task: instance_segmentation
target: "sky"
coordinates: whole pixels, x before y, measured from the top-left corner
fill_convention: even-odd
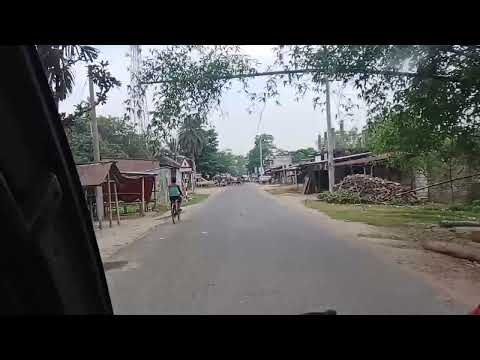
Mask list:
[[[319,108],[314,109],[312,102],[312,96],[307,96],[298,102],[294,101],[295,95],[294,90],[289,88],[279,88],[279,95],[280,107],[272,102],[268,102],[264,109],[259,132],[273,135],[275,144],[278,148],[290,151],[306,147],[316,147],[316,140],[319,133],[323,134],[326,129],[326,113]],[[249,103],[243,94],[236,93],[240,85],[235,85],[222,96],[221,113],[215,112],[209,118],[209,123],[215,127],[219,136],[219,146],[220,150],[231,149],[233,153],[245,155],[253,146],[259,120],[261,107],[257,107],[256,111],[250,114],[246,110]],[[97,107],[97,115],[122,116],[125,112],[124,100],[127,96],[126,88],[130,80],[130,75],[128,71],[130,60],[126,55],[129,50],[129,45],[93,45],[100,50],[99,58],[108,61],[110,71],[122,84],[121,88],[114,89],[109,93],[107,103]],[[75,69],[75,86],[71,95],[60,104],[60,111],[69,113],[73,110],[73,106],[88,97],[88,88],[86,66],[78,65]],[[274,58],[271,45],[247,45],[242,47],[242,51],[261,62],[264,66],[273,63]],[[345,120],[345,128],[349,129],[355,126],[359,128],[365,124],[365,106],[359,101],[360,108],[355,111],[352,117]],[[332,127],[338,127],[338,120],[334,119],[337,112],[339,97],[334,93],[340,90],[340,84],[332,84]],[[267,79],[263,78],[256,78],[250,81],[252,89],[262,89]],[[156,46],[142,46],[142,57],[148,56],[149,49]],[[343,94],[355,94],[353,88],[349,87],[343,90]],[[151,105],[152,99],[147,96],[147,103]]]

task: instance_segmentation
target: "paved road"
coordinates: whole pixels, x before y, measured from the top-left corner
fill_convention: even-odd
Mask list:
[[[106,271],[115,313],[122,314],[297,314],[334,308],[341,314],[462,314],[468,310],[462,306],[446,303],[437,292],[419,278],[394,264],[388,264],[370,252],[369,248],[341,239],[337,239],[318,221],[314,221],[295,210],[282,206],[262,193],[254,183],[228,188],[195,209],[187,209],[183,220],[179,225],[166,224],[120,251],[113,260],[126,262],[124,266]]]

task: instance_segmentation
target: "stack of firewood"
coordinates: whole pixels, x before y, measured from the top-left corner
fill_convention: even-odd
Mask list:
[[[409,203],[414,203],[418,201],[414,193],[408,193],[397,196],[396,195],[409,189],[396,182],[385,180],[381,178],[360,174],[346,176],[342,181],[334,186],[334,191],[346,191],[358,194],[362,200],[371,203],[388,203],[392,202]]]

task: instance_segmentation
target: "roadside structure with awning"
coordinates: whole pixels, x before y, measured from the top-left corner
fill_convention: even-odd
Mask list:
[[[115,161],[117,166],[122,174],[128,176],[143,176],[145,177],[154,176],[153,191],[153,195],[154,209],[157,205],[157,203],[168,203],[167,189],[173,178],[180,180],[181,176],[180,167],[182,166],[176,161],[166,156],[161,156],[156,159],[110,159],[111,161]],[[150,200],[147,203],[147,211]]]
[[[390,157],[390,154],[383,154],[375,155],[371,151],[343,156],[334,157],[335,175],[335,183],[340,182],[345,176],[353,174],[367,174],[384,178],[391,180],[402,182],[402,174],[398,169],[390,168],[385,165],[385,161]],[[302,173],[301,178],[304,183],[304,193],[308,194],[322,191],[324,189],[328,189],[328,159],[324,158],[319,160],[317,156],[316,161],[304,162],[297,164]]]
[[[118,225],[120,222],[119,201],[126,203],[139,202],[141,206],[141,214],[143,215],[145,211],[145,202],[149,202],[151,198],[155,178],[154,174],[136,174],[126,175],[121,173],[116,164],[116,161],[100,161],[102,162],[83,164],[77,165],[77,170],[82,186],[85,190],[85,192],[93,219],[93,199],[95,199],[95,188],[102,185],[104,199],[109,199],[106,201],[109,212],[110,227],[112,220],[112,195],[113,193],[117,216]]]

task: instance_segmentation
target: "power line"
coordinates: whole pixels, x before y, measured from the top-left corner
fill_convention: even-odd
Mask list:
[[[212,77],[211,80],[222,80],[237,79],[255,77],[280,75],[297,74],[306,74],[310,73],[315,74],[324,74],[324,79],[321,81],[325,81],[327,77],[337,74],[348,74],[352,75],[357,74],[363,74],[387,76],[404,77],[426,79],[433,79],[445,81],[460,82],[463,80],[456,77],[451,77],[442,75],[414,73],[410,72],[394,71],[359,69],[341,70],[337,70],[330,74],[325,74],[325,71],[321,69],[298,69],[296,70],[282,70],[263,72],[255,72],[243,74],[234,74],[216,77]],[[151,81],[142,81],[139,83],[145,85],[152,84],[167,83],[176,82],[173,80],[155,80]]]

